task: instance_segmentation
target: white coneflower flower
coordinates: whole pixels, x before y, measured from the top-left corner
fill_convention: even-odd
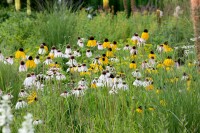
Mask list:
[[[22,128],[18,129],[18,133],[34,133],[34,129],[33,124],[32,114],[28,113],[24,118],[25,118],[25,120],[22,124]]]
[[[4,62],[4,64],[8,64],[12,65],[14,63],[13,56],[11,56],[7,58],[6,59]]]
[[[86,52],[86,55],[89,59],[92,55],[92,54],[91,50],[88,49]]]
[[[136,69],[133,73],[132,71],[132,76],[136,78],[140,78],[142,76],[138,69]]]
[[[114,58],[110,58],[111,63],[112,62],[116,62],[115,63],[119,62],[119,59],[116,57],[112,57]]]
[[[181,80],[185,81],[190,77],[185,73],[183,73],[183,75],[181,79]]]
[[[118,75],[114,78],[114,83],[119,82],[117,83],[122,83],[123,82],[122,78]]]
[[[65,54],[67,55],[72,52],[70,45],[67,45],[66,47]]]
[[[20,100],[16,103],[15,108],[16,110],[26,107],[28,105],[25,101],[21,100]]]
[[[66,76],[60,73],[56,75],[56,80],[66,80]]]
[[[37,90],[43,90],[44,88],[44,84],[40,83],[39,79],[38,81],[37,79],[34,83],[34,87],[35,86]]]
[[[4,59],[4,57],[2,53],[1,54],[1,49],[0,51],[0,61],[3,61]]]
[[[44,49],[44,45],[42,43],[38,51],[39,56],[40,55],[45,55],[46,54],[46,50]]]
[[[80,57],[81,55],[80,51],[78,50],[74,51],[74,54],[73,55],[77,57]]]
[[[142,86],[143,86],[143,82],[139,79],[141,78],[137,78],[133,83],[133,85],[137,87]]]
[[[98,43],[98,47],[97,45],[98,50],[103,50],[103,45],[100,43]]]
[[[31,88],[32,87],[34,82],[33,79],[30,74],[27,74],[27,76],[23,83],[23,84],[25,87],[26,88]]]
[[[130,55],[133,55],[138,53],[138,51],[134,45],[130,50]]]
[[[164,50],[163,44],[159,45],[157,45],[157,49],[155,50],[159,53],[162,53]]]
[[[48,56],[44,62],[44,64],[48,65],[54,62],[53,61],[51,58],[51,57]]]
[[[23,98],[28,96],[28,94],[25,90],[21,90],[18,95],[19,97]]]
[[[87,81],[83,78],[78,82],[78,85],[83,85],[83,86],[87,85]]]
[[[149,60],[148,65],[149,63],[149,67],[154,67],[156,63],[155,59],[153,58],[155,57],[151,57]]]
[[[76,97],[79,97],[84,95],[84,93],[83,89],[79,88],[76,88],[72,90],[72,94]]]
[[[129,90],[129,87],[127,83],[125,82],[123,82],[121,87],[120,88],[120,89],[126,91],[124,90]]]
[[[14,96],[10,93],[5,94],[10,98],[8,99],[12,99]]]
[[[88,69],[86,65],[87,64],[82,64],[81,69],[82,72],[87,71],[88,71]]]
[[[39,64],[40,62],[39,56],[35,56],[37,57],[34,59],[35,64]]]
[[[27,68],[24,61],[21,61],[20,64],[19,68],[19,72],[23,72],[27,71]]]
[[[123,48],[123,50],[130,50],[131,49],[129,45],[127,43]]]
[[[149,68],[149,63],[148,65],[147,61],[143,61],[145,62],[142,62],[141,67],[143,69]]]
[[[9,125],[10,125],[13,119],[13,116],[11,112],[11,108],[9,104],[10,102],[10,97],[8,95],[4,95],[3,97],[2,95],[2,98],[0,106],[0,126],[3,126],[2,131],[2,133],[11,133]]]
[[[60,94],[60,96],[65,98],[70,96],[69,92],[65,91],[64,92]]]
[[[99,78],[99,81],[105,83],[106,83],[107,80],[106,71],[103,71]]]
[[[62,52],[59,50],[57,50],[57,51],[54,55],[55,58],[59,57],[63,57],[64,56]]]
[[[77,45],[82,48],[84,47],[84,45],[83,41],[79,36],[78,38]]]
[[[78,64],[76,60],[75,61],[74,56],[72,56],[66,64],[69,66],[73,66],[71,67],[76,66],[78,65]]]
[[[143,86],[146,87],[150,85],[151,85],[152,82],[147,78],[146,78],[144,82],[143,80]]]
[[[43,124],[43,121],[38,119],[33,121],[33,125],[38,125]]]

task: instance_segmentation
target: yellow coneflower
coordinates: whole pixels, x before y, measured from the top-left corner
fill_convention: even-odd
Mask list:
[[[32,57],[33,56],[29,56],[28,61],[26,61],[26,67],[29,68],[35,68],[36,66],[36,65]]]
[[[141,38],[147,41],[149,38],[148,30],[146,29],[145,29],[141,36]]]
[[[106,56],[109,57],[114,57],[114,55],[112,49],[113,48],[109,48],[107,52],[106,51]]]
[[[154,88],[153,84],[149,84],[151,85],[146,86],[146,90],[153,90]]]
[[[163,65],[167,67],[170,67],[174,65],[174,61],[172,60],[170,56],[168,56],[167,59],[164,60]]]
[[[87,46],[90,47],[95,47],[97,44],[96,39],[95,41],[93,36],[92,35],[88,41]]]
[[[148,110],[150,111],[154,111],[156,109],[152,107],[149,107]]]
[[[136,63],[134,62],[136,61],[133,61],[129,64],[129,68],[132,69],[136,69],[137,67]]]
[[[143,106],[139,106],[136,110],[137,113],[142,113],[143,112],[142,107]]]
[[[21,8],[21,4],[20,0],[15,0],[15,7],[16,11],[19,11]]]
[[[118,42],[114,41],[112,46],[111,47],[114,52],[116,51],[118,47],[117,48],[117,43]]]
[[[28,103],[29,104],[30,104],[38,100],[37,95],[38,94],[34,91],[32,94],[27,97]]]
[[[174,50],[168,45],[168,42],[165,42],[163,45],[164,52],[170,52]]]
[[[156,59],[156,56],[152,50],[148,56],[150,60],[153,56],[154,59]]]
[[[31,4],[30,0],[27,0],[27,15],[31,15]]]
[[[103,43],[103,47],[104,49],[107,48],[111,48],[111,46],[109,40],[106,38]]]
[[[25,59],[26,57],[25,53],[23,49],[24,48],[20,48],[15,54],[15,58],[17,59],[21,58]]]

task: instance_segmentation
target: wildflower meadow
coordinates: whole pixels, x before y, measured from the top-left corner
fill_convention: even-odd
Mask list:
[[[37,3],[27,0],[26,4],[19,0],[7,0],[0,2],[0,129],[2,133],[97,133],[168,133],[196,133],[200,132],[200,91],[199,87],[200,83],[199,72],[198,49],[198,45],[196,45],[200,38],[194,31],[193,23],[191,16],[190,2],[186,0],[164,0],[160,3],[135,0],[137,5],[133,6],[134,0],[128,0],[128,7],[124,2],[124,11],[116,10],[118,8],[108,4],[110,0],[103,0],[95,5],[95,2],[81,0],[79,4],[67,1],[61,0],[41,4],[41,2]]]

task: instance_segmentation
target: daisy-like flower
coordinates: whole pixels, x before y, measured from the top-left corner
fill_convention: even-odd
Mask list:
[[[27,97],[28,103],[29,104],[34,103],[32,102],[38,101],[37,94],[35,91],[31,93],[32,94]]]
[[[133,85],[137,87],[142,86],[143,86],[143,82],[139,79],[141,78],[136,78],[136,79],[133,83]]]
[[[139,106],[136,110],[137,113],[143,113],[143,111],[142,106]]]
[[[111,48],[111,45],[108,39],[106,38],[103,43],[103,47],[104,49],[107,48]]]
[[[168,45],[168,42],[164,42],[163,47],[164,52],[170,52],[174,50]]]
[[[119,84],[123,82],[122,78],[118,75],[116,75],[116,77],[114,79],[114,83],[118,82]]]
[[[34,83],[33,79],[30,74],[27,74],[27,76],[24,81],[23,84],[24,85],[26,89],[33,87],[33,83]]]
[[[108,87],[112,87],[114,84],[114,78],[115,78],[113,74],[110,74],[108,77],[107,75],[106,84]]]
[[[134,62],[136,61],[133,61],[129,64],[129,68],[132,69],[136,69],[137,67],[136,63]]]
[[[65,91],[64,92],[60,94],[60,96],[65,98],[70,96],[69,92]]]
[[[40,59],[39,56],[36,56],[34,60],[34,61],[36,65],[40,63]]]
[[[150,51],[150,55],[149,53],[148,57],[150,60],[153,56],[154,59],[156,59],[156,55],[155,55],[154,51]]]
[[[132,71],[132,76],[136,78],[140,78],[142,76],[138,69],[136,69],[133,73]]]
[[[98,47],[97,45],[98,50],[103,50],[104,49],[102,44],[100,43],[98,43]]]
[[[71,46],[69,45],[66,46],[65,54],[68,55],[70,55],[68,54],[72,52]]]
[[[81,69],[81,71],[88,71],[88,69],[86,65],[87,64],[82,64]]]
[[[78,50],[74,51],[74,54],[73,55],[77,57],[80,57],[81,55],[80,51]]]
[[[7,93],[6,96],[8,96],[9,99],[12,99],[14,97],[11,93]]]
[[[106,55],[108,57],[113,57],[114,55],[112,49],[113,48],[108,48],[108,52],[107,50]]]
[[[123,49],[124,50],[130,50],[131,49],[129,45],[127,43]]]
[[[23,89],[19,92],[18,96],[22,98],[29,96],[28,95],[28,93],[24,90]]]
[[[149,67],[154,67],[156,64],[155,58],[152,56],[149,60],[148,65],[149,63]]]
[[[188,74],[184,72],[181,78],[182,81],[186,81],[188,78],[189,80],[189,78]]]
[[[57,50],[57,51],[54,55],[55,58],[62,57],[64,56],[62,52],[59,50]]]
[[[163,63],[165,67],[170,67],[174,66],[174,62],[170,56],[168,56],[167,59],[165,59]]]
[[[23,72],[27,71],[27,69],[24,61],[21,61],[20,64],[19,68],[19,72]]]
[[[156,50],[158,53],[162,53],[164,50],[163,44],[159,45],[158,45]]]
[[[18,133],[34,133],[33,121],[32,114],[28,113],[24,118],[25,118],[25,120],[22,124],[22,126],[19,130],[18,128]]]
[[[122,82],[124,83],[120,84],[120,88],[119,86],[118,88],[124,91],[129,90],[129,87],[127,83],[126,82]]]
[[[103,54],[101,58],[99,58],[100,64],[105,65],[107,65],[109,63],[108,56],[107,58],[106,54]]]
[[[7,58],[6,59],[4,62],[4,64],[8,64],[13,65],[14,62],[13,57],[14,56],[11,56]]]
[[[25,107],[28,105],[25,101],[21,100],[18,100],[18,101],[15,106],[16,111],[17,110]]]
[[[77,45],[82,48],[84,47],[84,45],[83,41],[79,36],[78,38]]]
[[[97,88],[98,78],[96,77],[92,80],[91,84],[91,88]]]
[[[84,95],[84,92],[82,88],[76,88],[72,90],[72,94],[76,97],[80,97]]]
[[[32,56],[29,56],[27,61],[26,62],[26,67],[29,68],[35,68],[36,66],[36,64],[33,59]]]
[[[24,54],[24,50],[25,49],[21,48],[15,53],[15,58],[17,59],[22,58],[20,59],[25,59],[26,57],[25,52]]]
[[[146,41],[150,38],[149,37],[148,30],[146,29],[144,29],[143,34],[142,32],[141,39],[142,39]]]
[[[51,50],[48,56],[52,59],[54,58],[54,54],[58,51],[57,50],[55,46],[52,46]]]
[[[69,60],[66,64],[69,66],[77,66],[78,64],[74,57],[75,56],[71,56]]]
[[[0,61],[3,61],[4,59],[4,57],[0,49]]]
[[[66,76],[60,73],[56,75],[56,80],[66,80]]]
[[[46,65],[50,65],[49,64],[53,63],[53,61],[49,55],[43,63]]]
[[[106,83],[107,80],[106,71],[103,71],[99,78],[99,81],[103,83]]]
[[[95,47],[97,45],[97,41],[95,40],[93,36],[91,36],[88,41],[87,44],[88,47]]]
[[[148,61],[143,61],[141,65],[142,70],[143,69],[145,69],[149,68],[149,63],[146,62]]]
[[[130,55],[137,54],[138,53],[138,49],[137,51],[136,46],[133,46],[130,50]]]
[[[140,39],[140,38],[137,33],[134,33],[134,34],[131,39],[133,43],[133,44],[137,45],[139,43]]]
[[[38,80],[37,79],[34,83],[34,85],[37,90],[42,90],[42,92],[44,88],[44,84],[43,84]]]
[[[89,59],[92,55],[92,54],[91,50],[88,49],[86,52],[86,55]]]
[[[110,45],[112,49],[112,51],[116,52],[115,51],[118,49],[117,42],[116,41],[112,41],[114,42]]]
[[[33,121],[33,125],[38,125],[43,124],[43,121],[39,119],[37,119]]]
[[[47,51],[45,49],[43,44],[41,44],[39,49],[38,52],[39,55],[45,55]]]

